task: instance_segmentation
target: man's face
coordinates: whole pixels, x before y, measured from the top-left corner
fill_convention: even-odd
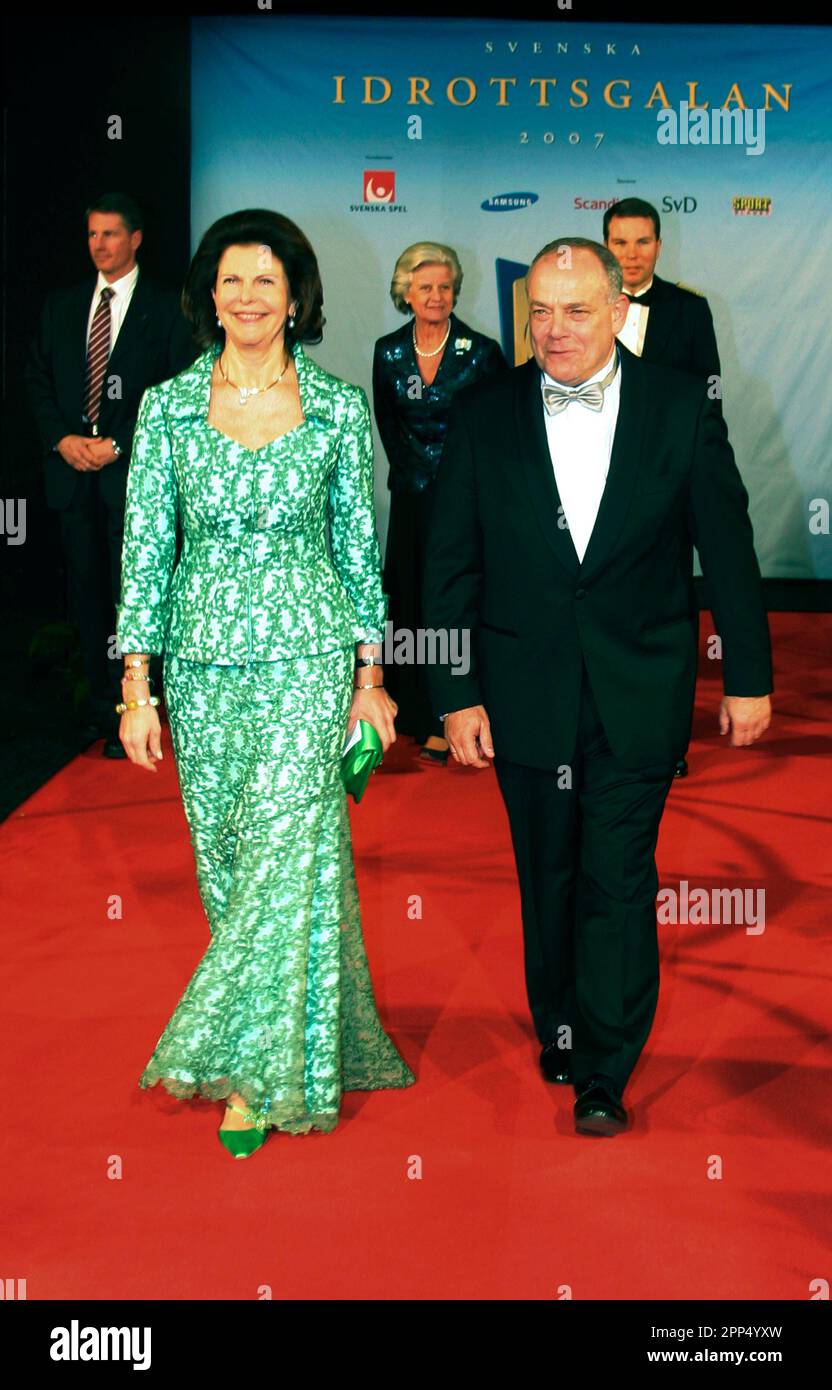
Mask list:
[[[607,274],[597,256],[586,248],[565,247],[543,257],[533,265],[528,277],[529,321],[533,353],[538,365],[557,382],[570,386],[578,385],[587,380],[606,363],[612,352],[615,335],[626,322],[628,302],[623,293],[610,305]]]
[[[625,289],[633,294],[652,278],[661,247],[661,241],[656,238],[653,221],[650,217],[614,217],[610,219],[606,245],[622,265]]]
[[[88,220],[88,243],[91,257],[96,267],[110,283],[131,272],[136,263],[135,253],[142,241],[142,231],[129,232],[120,215],[112,213],[92,212]]]

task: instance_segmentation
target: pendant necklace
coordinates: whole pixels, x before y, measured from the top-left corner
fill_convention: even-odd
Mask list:
[[[241,406],[245,405],[249,397],[266,392],[278,384],[282,379],[288,369],[289,362],[288,360],[279,376],[267,386],[262,388],[256,387],[255,388],[240,386],[230,380],[227,376],[222,363],[222,358],[220,355],[218,362],[221,376],[224,381],[239,392],[239,402]]]

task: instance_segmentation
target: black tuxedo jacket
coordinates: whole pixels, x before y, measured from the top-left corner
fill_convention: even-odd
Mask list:
[[[706,377],[720,374],[720,363],[711,312],[706,299],[692,291],[664,280],[654,274],[641,360],[659,363]]]
[[[147,278],[141,270],[105,372],[98,428],[102,437],[114,437],[123,451],[118,459],[104,466],[98,475],[104,499],[111,509],[123,509],[132,439],[140,400],[145,389],[175,375],[193,362],[198,352],[179,306],[177,294]],[[52,293],[46,300],[25,371],[30,401],[45,454],[46,492],[48,506],[65,509],[72,499],[80,474],[62,459],[54,447],[64,435],[90,433],[82,418],[87,353],[86,344],[87,321],[97,278],[93,275],[82,284]],[[121,378],[121,399],[109,399],[108,380],[113,374]]]
[[[690,732],[697,665],[698,618],[692,579],[692,545],[697,547],[712,597],[715,622],[722,641],[725,694],[756,697],[772,691],[770,643],[747,502],[718,403],[708,400],[706,384],[690,375],[642,361],[620,345],[622,378],[619,411],[606,486],[583,562],[579,561],[562,514],[546,436],[538,366],[535,359],[456,396],[438,478],[425,558],[423,618],[428,629],[470,629],[469,673],[456,675],[450,659],[426,667],[433,706],[438,715],[482,703],[489,713],[496,755],[529,766],[553,769],[570,762],[575,746],[583,662],[611,747],[627,769],[668,766],[684,755]]]

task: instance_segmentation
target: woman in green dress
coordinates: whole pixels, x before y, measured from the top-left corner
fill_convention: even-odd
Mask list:
[[[222,218],[207,231],[191,264],[183,293],[183,308],[204,351],[189,369],[145,393],[139,410],[129,474],[117,635],[125,661],[120,736],[131,761],[153,772],[162,755],[159,718],[148,680],[149,654],[164,652],[165,695],[181,789],[211,940],[138,1082],[144,1088],[160,1083],[174,1096],[228,1100],[219,1137],[235,1158],[254,1152],[272,1128],[298,1133],[335,1128],[343,1091],[409,1086],[415,1079],[379,1021],[364,947],[340,760],[345,737],[359,718],[375,726],[385,751],[394,739],[395,704],[384,689],[380,655],[386,612],[374,518],[371,426],[365,394],[318,367],[301,345],[322,340],[322,292],[315,254],[299,227],[277,213],[251,209]],[[177,521],[183,548],[176,564]]]

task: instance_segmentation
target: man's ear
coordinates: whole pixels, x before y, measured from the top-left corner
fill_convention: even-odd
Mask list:
[[[142,243],[143,235],[141,230],[137,230],[131,234],[131,247],[134,255]]]
[[[617,297],[612,306],[612,320],[614,333],[617,334],[625,324],[627,317],[630,302],[626,295],[622,292]]]

